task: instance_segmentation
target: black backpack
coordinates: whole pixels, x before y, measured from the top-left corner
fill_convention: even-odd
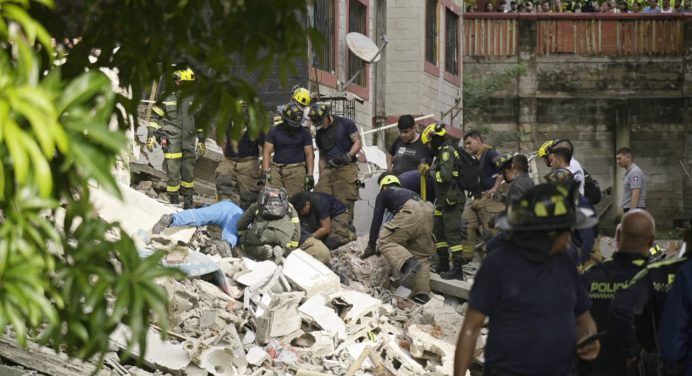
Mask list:
[[[287,193],[284,189],[279,189],[265,186],[259,198],[258,207],[259,214],[262,218],[270,220],[278,219],[282,218],[288,214],[288,205],[289,203]]]
[[[482,186],[481,182],[482,176],[482,167],[480,161],[475,158],[463,148],[459,147],[455,147],[459,156],[456,168],[459,174],[457,178],[457,185],[464,190],[471,196],[476,196],[480,194],[482,190]]]
[[[584,170],[584,196],[589,199],[592,205],[598,204],[602,200],[602,195],[599,184],[596,180],[592,178],[590,174]]]

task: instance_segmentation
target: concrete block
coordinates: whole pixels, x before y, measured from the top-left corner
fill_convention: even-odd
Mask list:
[[[268,341],[270,337],[279,337],[287,335],[301,328],[301,319],[298,310],[299,303],[304,296],[304,292],[291,292],[280,294],[267,294],[270,298],[268,305],[262,316],[256,319],[257,338],[260,342],[264,343]]]
[[[430,278],[431,289],[438,292],[457,297],[465,299],[468,299],[468,295],[471,288],[472,283],[470,281],[452,280],[445,280],[440,277],[439,274],[431,273]]]
[[[249,272],[240,276],[235,280],[239,283],[246,286],[256,286],[261,285],[268,281],[274,273],[277,267],[275,263],[271,261],[256,262],[252,260],[245,258],[244,261],[250,272]]]
[[[339,291],[341,288],[339,277],[323,264],[310,255],[299,249],[295,249],[284,261],[283,273],[293,286],[305,292],[308,298],[321,293],[327,295]]]
[[[432,360],[427,367],[428,371],[438,372],[444,374],[453,374],[453,368],[455,347],[451,344],[434,337],[418,325],[416,324],[409,327],[407,334],[412,340],[410,348],[411,355],[420,359]]]
[[[185,369],[190,364],[191,359],[188,353],[184,348],[182,344],[174,344],[160,339],[160,334],[151,328],[147,333],[146,340],[146,352],[143,357],[146,364],[161,370],[173,372],[179,372]],[[127,342],[131,335],[129,328],[121,324],[110,336],[110,341],[120,348],[126,348]],[[136,356],[141,355],[138,344],[135,343],[132,352]]]
[[[341,299],[352,306],[342,317],[345,323],[349,324],[358,320],[362,317],[378,309],[382,304],[381,300],[373,298],[369,295],[353,290],[345,290],[330,295],[329,299]]]
[[[383,359],[384,366],[392,373],[399,376],[406,376],[423,375],[428,372],[406,352],[399,346],[399,342],[394,335],[388,335],[385,339],[379,354]]]
[[[256,366],[260,366],[263,363],[269,359],[268,355],[265,350],[260,347],[256,346],[249,349],[246,356],[248,363]]]
[[[299,307],[299,311],[311,321],[318,325],[321,328],[337,336],[342,339],[346,339],[346,326],[344,322],[337,314],[335,310],[326,306],[326,298],[322,295],[318,294],[310,298]]]

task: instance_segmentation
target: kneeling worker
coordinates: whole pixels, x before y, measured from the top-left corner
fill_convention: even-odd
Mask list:
[[[277,189],[265,186],[260,193],[259,201],[251,205],[241,216],[237,224],[241,247],[246,255],[258,261],[269,260],[280,262],[286,253],[298,247],[301,233],[300,221],[297,212],[289,202],[285,189]]]
[[[375,254],[375,243],[379,248],[381,252],[392,267],[400,272],[400,285],[410,288],[413,293],[413,300],[423,304],[429,301],[430,285],[430,271],[429,258],[434,254],[433,225],[434,206],[430,203],[423,201],[416,193],[404,188],[400,188],[399,179],[393,175],[385,175],[379,182],[381,190],[376,197],[375,209],[370,231],[369,243],[364,253],[361,257],[366,258]],[[395,216],[380,230],[385,209]]]

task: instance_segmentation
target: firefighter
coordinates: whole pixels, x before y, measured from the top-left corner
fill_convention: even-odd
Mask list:
[[[424,163],[419,166],[420,175],[429,175],[435,180],[435,204],[433,234],[434,232],[436,252],[439,258],[437,268],[437,272],[445,279],[463,279],[462,266],[467,263],[462,254],[463,233],[461,223],[462,214],[466,200],[465,193],[456,182],[459,173],[456,168],[460,156],[452,140],[446,133],[444,124],[433,124],[426,126],[421,136],[422,142],[432,149],[434,157],[431,167]],[[450,271],[449,264],[450,253],[452,257],[453,267]]]
[[[167,188],[170,204],[179,204],[180,200],[179,193],[183,195],[183,209],[193,208],[195,152],[202,157],[205,153],[205,136],[202,129],[195,128],[195,119],[190,107],[193,99],[183,97],[181,91],[183,85],[194,82],[195,74],[189,67],[187,69],[174,71],[173,78],[176,90],[161,102],[161,106],[157,104],[153,108],[153,121],[148,124],[148,133],[147,148],[152,151],[156,142],[161,144],[164,153],[165,169],[167,173]]]
[[[298,104],[303,110],[304,114],[301,125],[309,129],[311,124],[308,115],[310,107],[309,107],[312,101],[311,95],[308,89],[295,84],[292,91],[291,102]]]
[[[289,197],[301,191],[313,189],[314,184],[313,172],[314,158],[314,151],[310,131],[300,125],[303,118],[303,110],[297,103],[289,102],[280,113],[280,119],[269,131],[266,136],[263,148],[263,168],[259,180],[275,188],[286,188]]]
[[[330,107],[324,103],[315,103],[310,107],[309,118],[313,125],[317,129],[315,140],[320,153],[319,164],[320,178],[314,191],[326,193],[333,196],[346,205],[349,225],[352,225],[354,204],[359,199],[358,185],[358,166],[356,162],[356,156],[362,146],[358,131],[355,124],[352,120],[331,114]]]

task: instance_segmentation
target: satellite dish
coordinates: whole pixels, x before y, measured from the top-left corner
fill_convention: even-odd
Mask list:
[[[357,32],[351,32],[346,35],[346,43],[350,51],[367,63],[375,63],[379,61],[381,57],[381,50],[369,37]]]

